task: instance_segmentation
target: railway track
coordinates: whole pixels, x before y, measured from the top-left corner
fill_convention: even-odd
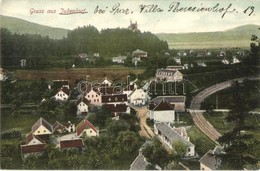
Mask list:
[[[243,77],[244,78],[240,78],[231,80],[216,84],[205,89],[196,95],[193,99],[190,106],[190,113],[194,122],[197,127],[211,139],[217,143],[218,138],[221,137],[221,134],[204,118],[203,113],[204,112],[199,111],[201,106],[201,104],[204,100],[204,99],[213,94],[219,91],[227,88],[230,87],[233,81],[237,81],[242,82],[246,77]],[[259,76],[254,76],[256,77],[247,77],[247,78],[247,79],[254,80],[259,80],[260,78]]]

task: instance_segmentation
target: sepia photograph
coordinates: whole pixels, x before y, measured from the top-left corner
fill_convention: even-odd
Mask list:
[[[260,170],[260,0],[94,0],[0,0],[0,93],[0,169],[7,170]]]

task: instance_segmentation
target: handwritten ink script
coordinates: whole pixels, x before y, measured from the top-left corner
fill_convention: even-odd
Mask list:
[[[255,15],[255,10],[256,10],[255,6],[251,5],[246,6],[244,9],[240,10],[236,9],[235,4],[230,3],[225,5],[218,3],[211,5],[200,3],[196,5],[191,6],[180,2],[171,2],[167,5],[149,4],[142,3],[137,5],[134,9],[131,9],[125,5],[125,7],[119,3],[115,3],[114,5],[110,6],[103,5],[97,4],[94,9],[90,9],[86,7],[73,8],[65,8],[63,7],[59,9],[37,9],[31,8],[29,11],[30,15],[47,14],[71,15],[76,14],[80,15],[85,14],[93,14],[100,15],[104,14],[119,15],[129,15],[138,13],[141,14],[147,14],[152,13],[156,14],[165,13],[173,14],[180,13],[192,13],[196,14],[201,13],[207,13],[219,15],[222,18],[231,13],[235,14],[242,13],[248,16]]]

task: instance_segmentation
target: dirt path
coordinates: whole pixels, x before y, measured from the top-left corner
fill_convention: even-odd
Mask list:
[[[146,120],[148,117],[148,111],[147,107],[144,107],[136,109],[137,113],[137,115],[140,121],[140,125],[141,129],[139,133],[141,135],[139,136],[143,136],[149,138],[150,138],[154,136],[154,134],[150,127],[147,125]]]

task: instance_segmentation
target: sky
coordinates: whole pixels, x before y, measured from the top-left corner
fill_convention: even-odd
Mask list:
[[[86,25],[92,25],[99,29],[99,30],[109,28],[127,28],[131,19],[133,22],[137,21],[138,27],[141,31],[149,31],[155,33],[170,33],[193,32],[201,32],[220,31],[247,24],[255,24],[260,25],[260,0],[206,0],[202,1],[196,0],[18,0],[0,0],[0,14],[2,15],[14,17],[26,20],[32,22],[53,27],[72,29]],[[215,10],[219,12],[190,12],[176,11],[186,7],[190,7],[198,9],[213,7],[216,6]],[[83,14],[80,13],[68,15],[60,15],[62,9],[79,10],[84,10],[88,12]],[[122,12],[129,8],[129,14],[121,13],[111,13],[111,10],[119,4],[118,10]],[[95,14],[94,12],[97,6],[106,11],[102,14]],[[151,11],[146,13],[140,9],[146,5],[144,10]],[[48,10],[51,10],[56,13],[48,13]],[[174,12],[173,9],[176,7],[179,2],[179,5]],[[227,9],[227,11],[223,18],[221,17]],[[158,13],[159,8],[164,11]],[[151,7],[155,7],[157,4],[157,8],[149,8]],[[172,7],[172,10],[168,10]],[[244,13],[247,8],[248,10]]]

